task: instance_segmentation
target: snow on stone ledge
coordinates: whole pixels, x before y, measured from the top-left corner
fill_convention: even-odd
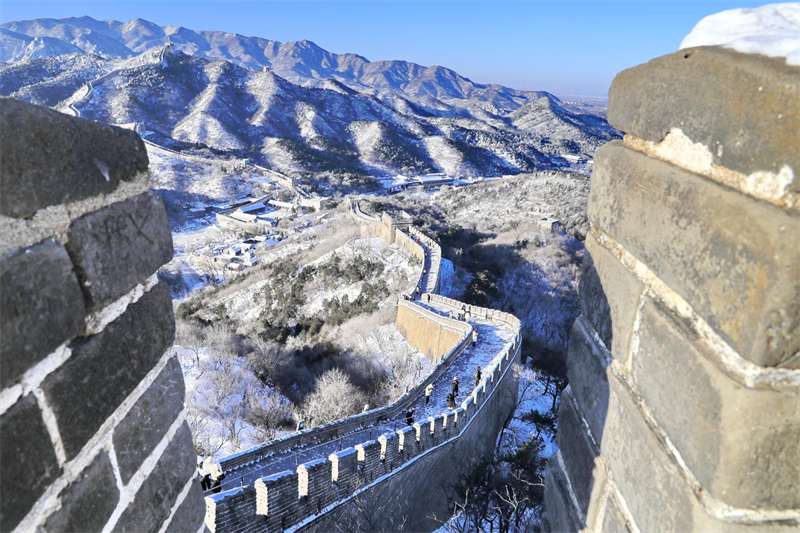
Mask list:
[[[763,5],[757,8],[744,8],[729,10],[705,17],[701,20],[681,43],[680,49],[701,46],[721,46],[745,53],[785,58],[787,64],[800,66],[800,3],[796,2]]]

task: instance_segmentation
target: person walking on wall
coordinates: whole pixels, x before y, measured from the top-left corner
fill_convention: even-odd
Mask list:
[[[410,427],[412,424],[413,426],[414,420],[413,416],[416,410],[416,408],[414,407],[410,407],[406,413],[406,419],[407,423]]]
[[[448,394],[447,399],[447,405],[448,409],[453,410],[455,409],[455,394],[452,392]]]
[[[478,335],[477,330],[474,329],[472,335],[472,344],[474,347],[477,343],[478,339]]]
[[[425,400],[426,406],[430,401],[430,397],[433,391],[433,384],[431,383],[426,387],[425,392]]]
[[[458,377],[454,377],[451,382],[452,388],[452,393],[456,396],[458,396],[459,386],[459,382],[457,378]]]
[[[476,386],[477,388],[480,383],[482,375],[480,367],[476,367],[475,378],[475,388]]]

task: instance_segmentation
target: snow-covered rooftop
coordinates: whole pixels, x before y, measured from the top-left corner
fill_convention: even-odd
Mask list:
[[[745,53],[784,58],[787,64],[800,66],[800,3],[796,2],[763,5],[757,8],[742,8],[725,11],[703,18],[685,38],[680,45],[680,49],[701,46],[721,46]]]

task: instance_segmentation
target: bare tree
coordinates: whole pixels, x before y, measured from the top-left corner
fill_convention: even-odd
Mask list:
[[[360,412],[367,399],[366,395],[354,385],[343,371],[336,367],[324,373],[317,379],[314,391],[307,397],[305,401],[296,411],[296,419],[306,421],[307,427],[313,427],[344,418]]]

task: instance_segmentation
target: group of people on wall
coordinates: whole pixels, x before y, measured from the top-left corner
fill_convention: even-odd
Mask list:
[[[451,381],[451,391],[446,398],[447,408],[450,410],[456,410],[456,400],[459,394],[459,381],[457,377],[453,377]],[[409,426],[414,424],[414,416],[417,408],[411,405],[406,412],[406,421]],[[434,390],[434,386],[431,382],[425,389],[425,405],[429,404]],[[482,376],[482,372],[480,367],[478,365],[475,372],[475,387],[479,386]],[[477,341],[477,332],[473,330],[473,346]]]

